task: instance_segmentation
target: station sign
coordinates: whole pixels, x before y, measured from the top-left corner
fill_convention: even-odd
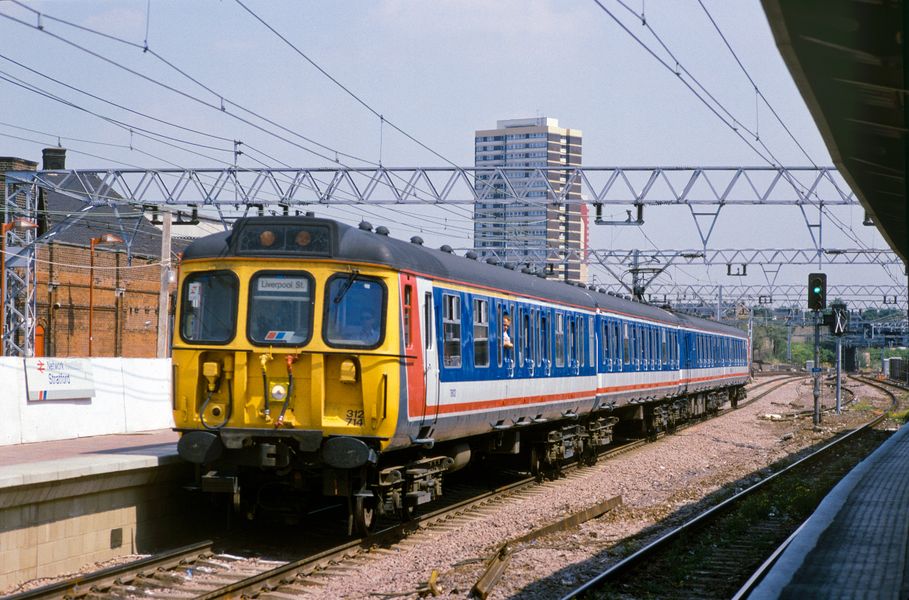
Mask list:
[[[88,399],[95,397],[95,385],[90,361],[86,359],[74,358],[57,359],[40,357],[42,358],[24,358],[25,368],[27,397],[28,401]]]

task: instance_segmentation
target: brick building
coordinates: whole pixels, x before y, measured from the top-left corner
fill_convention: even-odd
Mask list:
[[[161,232],[136,208],[124,206],[116,208],[101,206],[90,209],[76,222],[71,216],[83,212],[84,202],[59,193],[42,193],[39,200],[39,234],[57,230],[50,242],[39,244],[37,251],[37,321],[35,347],[36,355],[64,357],[89,355],[89,328],[90,296],[93,296],[92,325],[92,356],[155,357],[157,348],[159,292],[161,288]],[[0,157],[0,196],[4,195],[5,172],[11,170],[36,170],[37,163],[18,158]],[[65,169],[65,149],[49,148],[44,151],[44,170]],[[93,289],[90,284],[91,240],[111,233],[123,239],[124,243],[96,243],[94,250]]]

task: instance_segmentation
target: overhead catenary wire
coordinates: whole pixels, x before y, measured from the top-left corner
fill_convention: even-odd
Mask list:
[[[729,41],[708,9],[703,0],[698,0],[700,6],[717,33],[741,70],[755,90],[756,98],[760,98],[786,133],[813,167],[818,168],[817,164],[797,138],[764,94],[741,60]],[[867,249],[868,245],[855,232],[852,226],[844,222],[831,211],[826,214],[842,232],[860,247]],[[885,265],[884,269],[893,281],[898,281]]]
[[[224,98],[214,90],[178,67],[172,62],[155,52],[142,45],[136,44],[128,40],[76,24],[70,22],[50,15],[44,15],[50,20],[56,21],[76,28],[86,32],[101,36],[138,49],[142,49],[143,52],[149,52],[159,60],[185,77],[210,93],[218,96],[223,106]],[[77,48],[111,64],[154,83],[157,81],[149,78],[110,59],[108,59],[82,46],[55,34],[52,34],[53,37]],[[441,206],[442,210],[449,212],[456,216],[456,210],[466,213],[465,220],[471,218],[472,214],[467,210],[460,207],[454,207],[455,210],[445,206]],[[31,25],[7,15],[0,15],[5,16],[18,23],[28,26]],[[28,10],[35,11],[19,2],[14,2],[18,5]],[[163,85],[164,87],[181,94],[181,92],[170,86]],[[271,123],[273,122],[253,112],[254,115]],[[230,102],[232,104],[244,110],[248,110],[236,103]],[[211,103],[205,103],[203,100],[196,99],[211,108]],[[451,226],[445,222],[442,226],[447,229]],[[196,97],[182,93],[185,97],[195,98]],[[389,124],[399,130],[401,129],[393,124]],[[370,162],[363,159],[355,158],[364,162]],[[304,136],[302,137],[308,141],[312,141]],[[345,156],[350,156],[345,153],[339,153]],[[42,28],[41,30],[46,33],[49,33]],[[340,151],[336,151],[336,157],[339,152]],[[281,128],[289,132],[286,128]],[[384,117],[380,116],[384,121]],[[404,132],[409,137],[413,138]],[[414,140],[420,143],[419,140]]]
[[[389,222],[415,232],[427,232],[439,235],[447,235],[450,229],[465,231],[472,231],[465,227],[461,227],[444,222],[436,224],[443,226],[442,231],[425,226],[416,226],[404,221],[398,221],[391,218],[385,218]],[[133,168],[142,169],[142,167],[109,157],[86,152],[70,147],[69,151]],[[88,140],[82,140],[86,143],[96,143],[129,150],[150,156],[155,156],[134,147],[128,147],[124,145],[95,142]],[[46,143],[30,138],[12,135],[0,132],[0,136],[34,143],[44,146]],[[364,215],[336,207],[332,207],[335,211],[350,215],[361,219]],[[111,196],[99,195],[98,197],[114,202],[119,202],[125,200],[118,196]],[[410,215],[389,207],[379,207],[406,216]],[[362,209],[369,217],[382,218],[378,214]],[[43,135],[53,136],[52,134],[26,128],[21,128]],[[66,213],[46,211],[46,214],[61,214],[72,215],[77,213]],[[276,195],[269,192],[260,192],[271,195]],[[0,125],[16,126],[0,123]],[[64,136],[62,139],[71,139]]]
[[[159,86],[211,109],[219,110],[235,119],[328,161],[336,162],[339,155],[372,165],[376,164],[366,159],[354,156],[311,139],[235,102],[228,99],[153,50],[134,42],[37,11],[16,0],[10,0],[15,4],[43,17],[110,40],[147,52],[218,99],[221,104],[217,105],[154,79],[64,37],[48,31],[44,26],[40,27],[0,12],[0,16],[22,25],[38,30],[60,41],[155,85]],[[225,109],[225,102],[291,135],[295,136],[321,148],[335,153],[335,159],[297,143]],[[454,213],[450,207],[441,207],[446,211]],[[454,207],[458,210],[465,210],[460,207]]]
[[[691,79],[709,98],[713,102],[739,126],[755,138],[755,142],[763,148],[770,157],[770,160],[760,152],[739,132],[737,127],[731,125],[724,119],[720,119],[729,127],[759,156],[773,167],[780,168],[781,163],[757,133],[752,131],[745,126],[720,102],[716,99],[678,59],[661,37],[643,17],[643,12],[640,17],[644,26],[669,56],[675,61],[676,67]],[[641,39],[636,36],[626,27],[598,0],[593,0],[640,45],[667,68],[671,68],[668,64],[657,56]],[[857,236],[851,227],[846,226],[836,215],[828,212],[828,216],[841,231],[857,243],[864,244]],[[814,167],[818,168],[816,164],[794,137],[779,117],[774,109],[770,107],[773,113],[790,135]],[[722,38],[755,89],[759,89],[732,49],[725,37],[720,33]],[[785,177],[794,187],[799,186],[807,190],[806,186],[786,172]],[[638,19],[639,15],[622,0],[615,1]],[[695,90],[688,86],[690,90],[706,105],[711,106]],[[718,27],[711,17],[711,21],[719,32]],[[676,74],[687,86],[677,70]],[[812,200],[806,197],[807,202]],[[815,191],[814,196],[818,198]]]
[[[638,19],[642,19],[643,26],[652,34],[659,44],[675,63],[675,67],[669,64],[632,31],[610,10],[599,0],[592,1],[640,46],[666,69],[674,73],[687,89],[748,146],[762,159],[773,167],[782,170],[781,163],[774,154],[759,137],[745,126],[720,102],[681,64],[659,35],[642,16],[638,14],[622,0],[615,1]],[[864,247],[868,246],[856,236],[856,234],[835,215],[828,212],[828,216],[836,227],[848,237]],[[807,187],[787,172],[782,175],[795,187],[800,187],[808,191]],[[696,86],[704,90],[707,97],[715,103],[716,107],[696,90],[682,75],[683,72]],[[761,152],[751,141],[742,134],[740,128],[750,133],[765,152]],[[823,203],[811,199],[810,193],[804,196],[806,201],[821,209]],[[730,116],[730,121],[723,117],[720,110]],[[889,270],[885,268],[888,276],[893,277]]]

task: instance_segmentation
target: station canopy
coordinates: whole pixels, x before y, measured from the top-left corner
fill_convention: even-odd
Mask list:
[[[906,171],[907,149],[907,66],[904,26],[909,20],[904,0],[857,1],[853,0],[761,0],[777,45],[821,133],[835,164],[893,250],[906,262],[909,255],[909,229],[907,225],[907,190]]]

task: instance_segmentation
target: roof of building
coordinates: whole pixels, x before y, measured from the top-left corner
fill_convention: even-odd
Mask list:
[[[62,192],[43,190],[43,198],[42,231],[51,231],[57,227],[57,232],[45,241],[84,246],[90,246],[90,240],[106,233],[116,234],[124,240],[123,245],[130,255],[151,258],[161,258],[161,233],[138,208],[121,204],[114,206],[101,205],[89,207],[80,193],[80,182],[74,178],[64,179],[65,173],[46,172],[43,176],[49,180],[60,179],[63,189],[72,191],[72,195]],[[175,252],[187,243],[176,238],[171,244]],[[111,192],[118,199],[123,199]]]

